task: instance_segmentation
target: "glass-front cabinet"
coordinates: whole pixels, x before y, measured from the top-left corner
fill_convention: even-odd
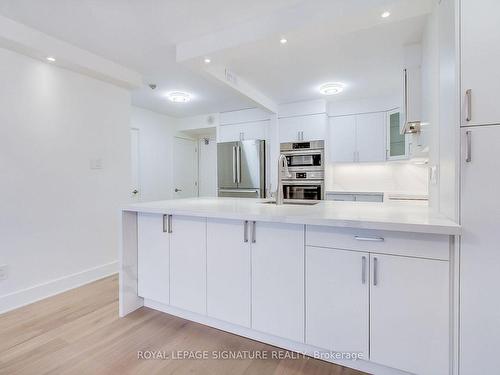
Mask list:
[[[400,133],[400,129],[401,115],[400,109],[396,109],[391,111],[387,112],[387,160],[395,160],[404,159],[408,158],[408,136]]]

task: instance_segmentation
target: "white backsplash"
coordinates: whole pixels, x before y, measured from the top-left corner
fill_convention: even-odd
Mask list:
[[[325,172],[326,191],[376,192],[428,195],[428,167],[424,165],[417,165],[409,163],[347,163],[345,164],[335,164],[327,165]]]

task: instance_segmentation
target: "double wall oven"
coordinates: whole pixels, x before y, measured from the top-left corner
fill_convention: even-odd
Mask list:
[[[315,141],[302,142],[282,143],[280,146],[280,153],[286,156],[290,176],[283,176],[283,197],[287,200],[322,200],[325,198],[324,183],[324,140],[317,140]]]

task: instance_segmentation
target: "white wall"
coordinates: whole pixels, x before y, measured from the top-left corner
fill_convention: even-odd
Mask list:
[[[0,282],[0,312],[116,271],[119,233],[119,207],[127,201],[130,184],[129,120],[130,110],[130,94],[127,90],[5,50],[0,49],[0,161],[1,192],[0,197],[0,264],[8,266],[8,279]],[[102,159],[103,169],[90,169],[90,159]]]
[[[173,177],[172,173],[173,153],[173,138],[175,131],[175,122],[173,118],[144,109],[132,106],[130,123],[130,127],[139,129],[139,171],[140,201],[149,201],[171,199],[173,196]]]
[[[397,193],[423,195],[427,195],[428,172],[427,167],[408,163],[392,162],[394,163],[356,163],[334,164],[327,166],[325,173],[325,177],[326,191],[374,192]]]

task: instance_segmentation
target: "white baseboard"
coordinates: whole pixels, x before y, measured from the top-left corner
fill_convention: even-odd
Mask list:
[[[115,261],[76,273],[69,275],[43,283],[2,296],[0,296],[0,314],[32,303],[40,300],[66,291],[114,274],[118,272],[118,261]]]
[[[309,356],[317,358],[320,353],[328,354],[329,352],[323,349],[306,344],[293,341],[230,323],[196,313],[191,312],[184,310],[152,300],[144,299],[144,306],[176,316],[218,329],[284,349]],[[409,373],[365,360],[360,359],[356,360],[335,360],[323,357],[325,361],[351,368],[371,374],[380,375],[410,375]]]

